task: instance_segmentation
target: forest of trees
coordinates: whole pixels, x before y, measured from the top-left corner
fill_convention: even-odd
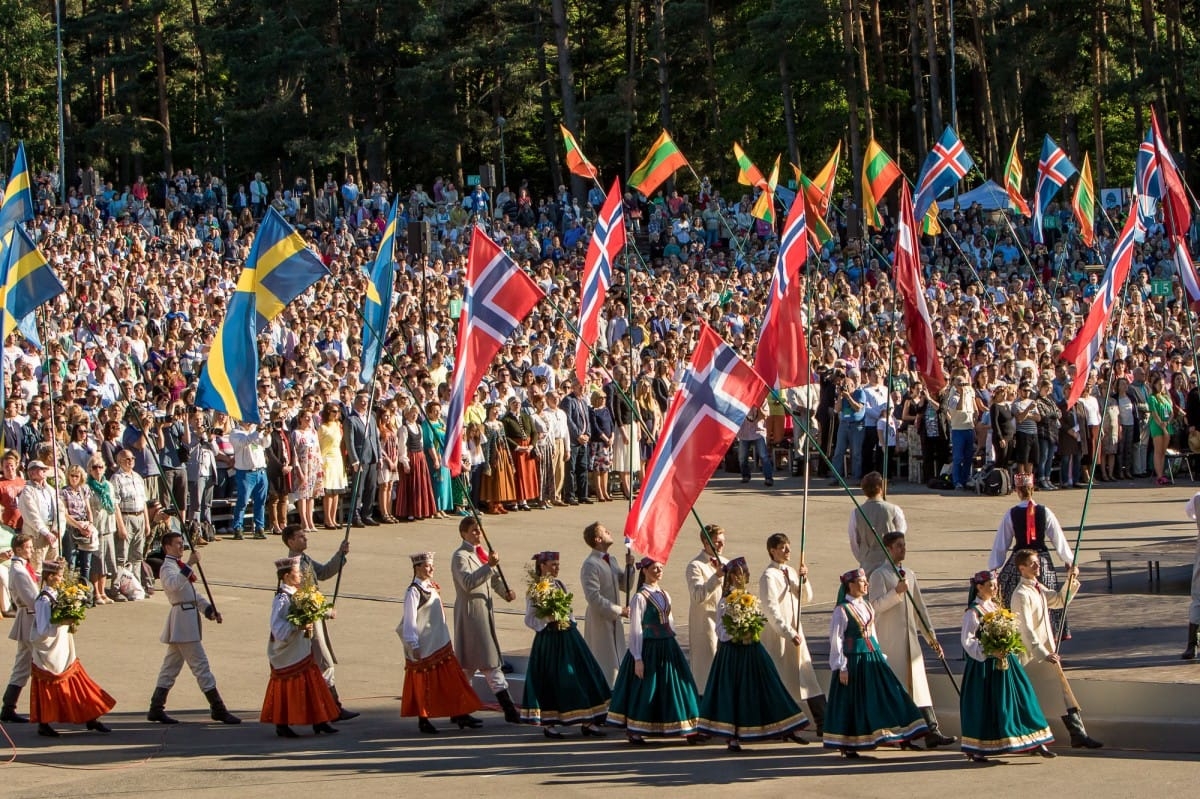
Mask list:
[[[536,194],[565,179],[559,121],[574,131],[588,157],[607,175],[629,173],[662,126],[668,129],[698,172],[729,188],[736,173],[729,145],[739,139],[764,169],[778,152],[813,172],[841,139],[849,148],[838,184],[856,191],[860,154],[873,134],[912,178],[926,149],[956,112],[961,137],[987,176],[998,177],[1014,135],[1020,133],[1027,177],[1033,173],[1044,132],[1058,140],[1076,164],[1090,151],[1098,186],[1129,186],[1136,147],[1155,104],[1185,170],[1199,147],[1200,4],[1173,0],[465,0],[288,0],[61,0],[68,170],[89,162],[116,181],[168,167],[227,174],[232,183],[259,169],[272,181],[350,170],[368,180],[386,177],[405,185],[442,173],[461,178],[482,163],[499,164],[502,133],[507,175],[527,177]],[[0,0],[0,121],[28,145],[35,167],[56,164],[55,1]],[[684,191],[694,178],[679,175]]]

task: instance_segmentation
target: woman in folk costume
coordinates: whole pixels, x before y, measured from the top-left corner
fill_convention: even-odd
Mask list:
[[[875,634],[873,608],[867,600],[868,578],[861,568],[842,574],[837,603],[831,618],[829,663],[832,674],[824,736],[824,746],[839,749],[845,758],[858,758],[860,751],[888,744],[906,744],[924,735],[927,730],[926,722],[882,656]]]
[[[424,437],[423,426],[418,420],[419,408],[413,404],[404,410],[404,423],[396,433],[404,455],[400,456],[401,472],[397,484],[396,516],[410,521],[433,517],[439,514],[427,459],[424,450]]]
[[[677,642],[670,597],[659,584],[663,571],[663,564],[644,557],[637,565],[639,572],[638,590],[630,600],[630,626],[627,651],[623,659],[614,687],[607,720],[612,725],[625,727],[630,743],[645,744],[644,735],[684,735],[691,744],[699,741],[697,690],[685,657]]]
[[[313,656],[311,637],[313,625],[298,626],[288,619],[293,597],[303,580],[300,557],[294,556],[274,561],[279,585],[272,603],[268,649],[270,676],[260,716],[260,722],[274,724],[278,736],[288,738],[299,737],[290,724],[311,724],[315,734],[338,732],[328,722],[339,718],[340,710]]]
[[[982,762],[992,755],[1028,752],[1051,758],[1056,757],[1046,746],[1054,737],[1042,712],[1036,694],[1017,656],[1009,653],[1001,657],[985,650],[979,636],[983,616],[1000,609],[997,599],[998,585],[993,571],[982,571],[972,577],[967,609],[964,614],[961,631],[961,642],[967,658],[960,697],[961,747],[967,758],[975,762]]]
[[[809,722],[781,680],[770,656],[755,635],[747,635],[737,627],[736,617],[755,613],[764,625],[765,619],[757,608],[755,598],[745,590],[750,576],[745,558],[738,557],[724,565],[722,596],[717,605],[718,647],[703,694],[698,727],[705,732],[728,737],[729,752],[741,751],[740,741],[784,737],[799,743],[807,743],[793,732],[806,726]]]
[[[445,421],[442,417],[442,405],[435,400],[426,404],[426,416],[422,424],[423,444],[430,474],[437,512],[436,518],[445,518],[455,506],[450,471],[447,465],[442,462],[442,454],[445,448],[447,430]]]
[[[813,602],[813,593],[806,564],[790,565],[790,540],[784,533],[774,533],[767,540],[768,553],[771,559],[759,580],[760,597],[767,622],[762,634],[762,644],[772,659],[779,675],[794,700],[806,702],[818,738],[823,736],[826,697],[816,675],[802,624],[802,604]]]
[[[491,403],[486,406],[487,415],[484,425],[484,438],[485,464],[480,491],[480,498],[485,512],[493,514],[503,514],[508,513],[507,505],[515,502],[517,498],[515,470],[511,453],[505,433],[503,424],[499,419],[500,407],[498,403]]]
[[[502,419],[504,433],[512,455],[515,474],[517,508],[521,510],[531,510],[530,503],[537,504],[540,494],[538,465],[534,455],[537,433],[530,413],[522,409],[520,399],[513,397],[508,400],[508,412]]]
[[[469,714],[483,706],[467,679],[453,651],[438,585],[432,579],[434,571],[434,552],[423,552],[411,556],[414,577],[405,595],[403,620],[396,630],[403,643],[406,661],[401,710],[402,717],[418,716],[420,732],[437,735],[438,731],[430,721],[431,716],[447,716],[461,728],[482,726],[482,722]]]
[[[51,721],[85,725],[87,729],[103,733],[112,731],[99,720],[115,706],[115,700],[91,679],[76,656],[74,638],[69,625],[52,623],[52,609],[63,580],[62,562],[49,561],[42,563],[41,574],[43,586],[34,603],[34,623],[30,637],[32,662],[31,671],[30,722],[37,723],[39,736],[58,737],[59,733],[50,726]]]
[[[558,578],[560,563],[558,552],[545,551],[534,556],[534,570],[526,604],[525,623],[535,634],[526,671],[522,720],[534,724],[542,724],[546,738],[563,738],[562,734],[553,730],[553,726],[581,723],[583,736],[604,737],[598,725],[603,723],[611,696],[606,677],[578,631],[574,618],[569,613],[565,619],[552,617],[539,607],[535,595],[549,587],[570,596]]]
[[[1061,526],[1054,513],[1046,506],[1035,503],[1033,499],[1034,488],[1032,475],[1017,473],[1014,478],[1015,489],[1019,498],[1018,504],[1005,513],[998,528],[989,560],[988,569],[998,571],[999,599],[1006,608],[1011,606],[1012,596],[1021,580],[1013,555],[1021,549],[1031,549],[1037,552],[1041,567],[1039,582],[1053,590],[1058,590],[1060,584],[1049,550],[1054,550],[1066,566],[1074,564],[1074,556]],[[1056,630],[1062,622],[1063,609],[1053,609],[1051,619]],[[1063,638],[1070,638],[1070,626],[1064,626]]]

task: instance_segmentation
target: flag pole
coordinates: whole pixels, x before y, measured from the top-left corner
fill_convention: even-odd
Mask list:
[[[1092,447],[1092,461],[1073,552],[1072,561],[1068,570],[1067,589],[1062,612],[1056,636],[1055,652],[1059,650],[1066,627],[1069,602],[1071,598],[1069,571],[1077,568],[1079,553],[1085,528],[1087,514],[1094,485],[1100,446],[1098,434],[1096,445]],[[1114,330],[1119,338],[1130,282],[1127,274],[1122,290],[1117,319]],[[1104,416],[1111,396],[1115,373],[1110,357],[1108,381],[1100,411],[1102,429]],[[1106,211],[1101,210],[1107,221],[1112,224]],[[1101,349],[1102,353],[1106,342],[1102,337]],[[1131,206],[1130,213],[1137,213],[1136,207]],[[1089,437],[1088,445],[1092,443]]]

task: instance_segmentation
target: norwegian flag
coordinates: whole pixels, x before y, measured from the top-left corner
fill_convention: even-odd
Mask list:
[[[794,199],[781,236],[781,246],[777,259],[766,310],[759,333],[759,340],[755,355],[754,368],[768,385],[778,389],[807,385],[810,381],[810,369],[805,330],[805,320],[800,273],[807,261],[808,243],[805,233],[806,227],[805,199],[799,191]]]
[[[1147,132],[1146,137],[1139,147],[1135,163],[1134,201],[1131,207],[1135,208],[1140,218],[1139,226],[1143,231],[1153,226],[1155,222],[1155,200],[1162,195],[1160,163],[1157,154],[1152,130]]]
[[[915,219],[923,219],[931,204],[942,194],[958,183],[974,166],[974,162],[952,128],[947,125],[939,141],[929,153],[923,165],[915,190],[913,202]]]
[[[1135,243],[1144,233],[1140,215],[1132,209],[1117,241],[1104,276],[1082,328],[1073,340],[1064,349],[1060,359],[1074,364],[1076,369],[1066,405],[1069,409],[1082,395],[1091,366],[1100,355],[1112,310],[1130,271]]]
[[[907,193],[902,191],[898,219],[894,270],[897,290],[903,301],[903,315],[909,347],[916,358],[918,371],[931,395],[937,395],[947,383],[935,344],[931,318],[926,302],[922,285],[920,260],[917,250],[917,226],[913,208]]]
[[[657,561],[666,562],[683,523],[708,480],[724,457],[750,410],[760,405],[766,392],[766,386],[756,372],[704,322],[698,343],[664,420],[663,431],[647,464],[646,479],[627,516],[625,534],[638,550]]]
[[[1173,238],[1186,236],[1191,226],[1192,217],[1185,189],[1172,155],[1162,135],[1156,111],[1152,107],[1152,128],[1150,133],[1158,174],[1157,186],[1159,193],[1154,196],[1161,200],[1163,205],[1163,220],[1167,235]],[[1193,300],[1200,298],[1192,295]]]
[[[462,469],[463,418],[465,407],[507,337],[511,335],[545,294],[531,278],[489,238],[481,227],[475,227],[469,249],[463,308],[460,318],[452,390],[447,409],[446,424],[447,431],[443,462],[453,476],[458,476]]]
[[[1032,236],[1035,243],[1043,244],[1043,220],[1045,212],[1062,186],[1072,177],[1078,174],[1077,169],[1070,163],[1066,153],[1046,134],[1038,167],[1038,175],[1035,190],[1032,226]]]
[[[611,281],[612,267],[621,251],[625,248],[627,239],[622,208],[622,195],[618,178],[614,181],[595,223],[585,260],[581,294],[581,307],[579,319],[579,335],[575,360],[576,375],[581,383],[586,383],[590,349],[595,345],[599,335],[599,318]]]

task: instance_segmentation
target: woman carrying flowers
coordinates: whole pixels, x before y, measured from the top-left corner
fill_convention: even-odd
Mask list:
[[[758,598],[746,590],[749,572],[745,558],[739,557],[725,564],[722,597],[717,604],[718,646],[701,704],[699,727],[705,732],[728,737],[729,752],[741,751],[740,741],[784,737],[806,744],[793,733],[809,724],[808,720],[782,682],[771,658],[759,640],[766,621]]]
[[[639,577],[637,591],[630,600],[628,647],[615,682],[607,720],[612,725],[626,727],[629,741],[634,744],[645,744],[644,735],[683,735],[692,743],[699,741],[697,690],[686,659],[677,642],[670,597],[660,585],[664,565],[647,557],[638,562]]]
[[[579,633],[572,615],[572,596],[558,578],[560,564],[558,552],[545,551],[535,555],[527,593],[525,623],[535,634],[526,673],[522,721],[542,725],[546,738],[562,738],[562,734],[553,730],[552,726],[582,723],[582,736],[605,736],[597,725],[604,720],[611,694],[604,674]]]
[[[860,750],[873,749],[880,745],[905,744],[924,735],[928,727],[922,715],[885,661],[876,638],[873,608],[866,598],[869,582],[862,568],[843,573],[836,605],[831,618],[829,663],[832,674],[824,734],[824,747],[839,749],[843,757],[858,758]]]
[[[328,616],[329,605],[314,587],[303,588],[300,558],[293,556],[275,561],[279,586],[272,604],[268,650],[271,672],[260,718],[261,722],[274,724],[278,736],[288,738],[299,737],[290,724],[312,724],[314,734],[338,732],[328,722],[339,718],[340,710],[312,654],[311,635],[315,622]]]
[[[1017,656],[1025,651],[1015,616],[997,602],[998,584],[993,571],[982,571],[972,577],[967,609],[962,621],[961,640],[967,659],[963,677],[960,707],[962,734],[962,750],[970,761],[985,762],[988,756],[1024,752],[1036,753],[1049,758],[1056,756],[1045,746],[1054,739],[1032,686]]]
[[[99,720],[115,706],[115,700],[91,679],[76,656],[73,632],[86,613],[85,607],[88,602],[88,587],[72,578],[68,581],[64,576],[63,564],[58,561],[45,561],[41,569],[43,587],[34,604],[34,624],[30,639],[32,660],[30,710],[30,721],[38,724],[38,735],[57,738],[59,733],[50,726],[51,721],[86,725],[86,729],[108,734],[111,730]]]

